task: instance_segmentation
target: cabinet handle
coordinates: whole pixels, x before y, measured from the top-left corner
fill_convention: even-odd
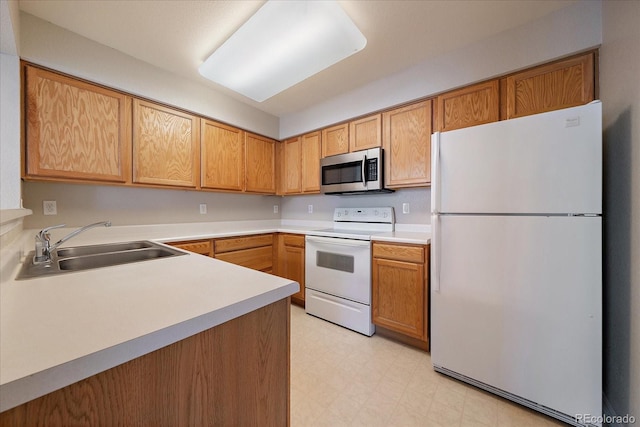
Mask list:
[[[432,214],[432,241],[433,241],[431,253],[431,290],[440,293],[440,247],[441,247],[440,240],[440,219],[438,214]]]

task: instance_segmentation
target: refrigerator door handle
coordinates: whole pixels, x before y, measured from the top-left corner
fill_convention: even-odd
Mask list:
[[[440,219],[438,214],[432,214],[432,233],[431,268],[431,290],[440,293],[440,245]]]
[[[440,208],[439,198],[440,192],[439,184],[440,164],[440,132],[435,132],[431,137],[431,169],[432,173],[431,184],[431,213],[440,213]]]

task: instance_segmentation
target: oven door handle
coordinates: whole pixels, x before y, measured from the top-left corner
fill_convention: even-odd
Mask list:
[[[337,238],[332,238],[313,236],[306,236],[307,242],[313,242],[325,244],[345,246],[354,247],[362,247],[369,246],[370,242],[362,240],[352,240]]]

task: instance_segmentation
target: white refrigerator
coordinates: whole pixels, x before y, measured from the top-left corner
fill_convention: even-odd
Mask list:
[[[441,133],[432,135],[431,353],[434,369],[574,425],[601,425],[592,418],[602,416],[602,105],[596,101],[588,105]]]

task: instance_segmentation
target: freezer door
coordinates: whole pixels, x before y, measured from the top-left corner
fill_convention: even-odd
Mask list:
[[[433,189],[437,203],[432,202],[438,212],[455,213],[575,213],[598,214],[602,212],[601,196],[602,192],[602,123],[601,102],[597,102],[584,106],[566,109],[447,132],[434,135],[432,144],[435,181]]]
[[[485,216],[444,216],[439,218],[438,240],[433,242],[432,263],[439,264],[432,269],[432,283],[437,280],[440,287],[431,291],[431,358],[434,365],[439,366],[572,416],[579,414],[601,414],[602,364],[601,218]]]

